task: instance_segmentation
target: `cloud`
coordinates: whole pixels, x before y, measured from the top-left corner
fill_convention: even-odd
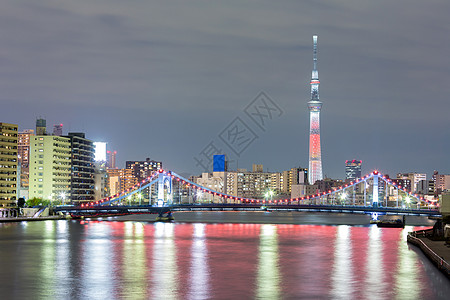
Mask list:
[[[253,157],[267,158],[260,162],[273,170],[290,168],[293,162],[307,167],[308,151],[307,147],[309,83],[312,64],[312,34],[319,34],[319,60],[320,94],[323,101],[322,119],[324,172],[333,177],[343,177],[343,163],[346,159],[363,158],[366,166],[383,164],[389,173],[411,170],[431,172],[430,165],[439,166],[440,151],[449,145],[436,130],[434,123],[447,128],[450,61],[447,59],[450,41],[446,36],[450,28],[446,19],[450,12],[450,4],[443,0],[423,1],[342,1],[335,3],[328,1],[188,1],[60,1],[18,1],[6,0],[0,12],[0,86],[2,103],[11,103],[1,113],[1,120],[19,124],[21,129],[33,127],[36,116],[43,115],[56,122],[70,123],[72,128],[85,130],[88,136],[108,138],[111,146],[117,148],[120,160],[150,157],[168,162],[182,171],[197,172],[192,157],[230,121],[262,90],[270,94],[287,113],[274,126],[280,131],[268,133],[259,140],[258,148],[249,148],[245,158],[239,165],[251,166]],[[274,140],[291,145],[282,155],[275,155],[268,145]],[[417,141],[438,143],[426,151]],[[419,162],[427,151],[433,152],[428,163]],[[398,160],[406,151],[411,159],[406,162]],[[31,108],[24,113],[23,107]]]

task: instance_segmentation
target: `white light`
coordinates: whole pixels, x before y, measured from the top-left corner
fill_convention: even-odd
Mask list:
[[[94,142],[95,150],[95,161],[106,161],[106,142]]]

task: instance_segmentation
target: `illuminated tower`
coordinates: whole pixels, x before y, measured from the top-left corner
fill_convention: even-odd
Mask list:
[[[317,67],[317,35],[313,35],[313,66],[311,84],[311,99],[308,103],[310,114],[310,127],[309,150],[309,184],[314,184],[318,180],[323,180],[322,169],[321,153],[320,136],[320,111],[323,103],[319,99],[319,83]]]

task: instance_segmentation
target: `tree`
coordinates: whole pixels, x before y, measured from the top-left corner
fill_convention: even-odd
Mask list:
[[[38,198],[34,197],[29,199],[26,201],[27,206],[32,206],[30,207],[41,205],[48,206],[50,202],[49,200],[45,200],[41,198]]]
[[[23,198],[19,198],[17,202],[17,206],[20,208],[23,208],[25,204],[25,199]]]

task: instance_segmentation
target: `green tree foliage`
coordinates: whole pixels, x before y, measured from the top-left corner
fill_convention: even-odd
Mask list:
[[[38,206],[40,205],[47,206],[51,203],[50,202],[49,200],[45,200],[41,198],[39,198],[33,197],[35,198],[31,198],[26,201],[27,206]]]

